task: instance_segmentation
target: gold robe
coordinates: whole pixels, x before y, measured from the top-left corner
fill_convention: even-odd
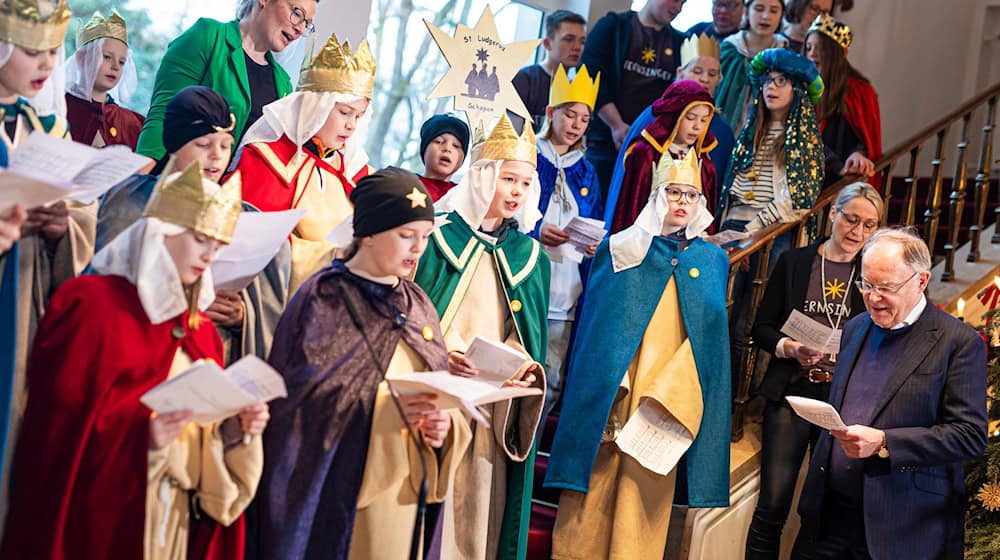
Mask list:
[[[441,559],[481,560],[495,558],[507,499],[507,461],[524,462],[533,447],[535,431],[540,420],[544,395],[495,403],[482,408],[489,414],[491,427],[473,421],[473,433],[469,451],[463,456],[456,475],[452,493],[444,502]],[[500,273],[493,254],[480,251],[478,263],[470,262],[467,269],[473,271],[470,281],[461,283],[452,300],[442,326],[448,350],[465,351],[475,336],[501,341],[525,353],[499,278]],[[533,386],[545,389],[544,373],[540,371]],[[524,375],[525,366],[518,376]]]
[[[664,477],[644,468],[632,457],[625,454],[611,441],[605,441],[599,448],[586,494],[568,490],[562,491],[553,538],[553,558],[558,560],[627,559],[662,559],[664,554],[675,486],[676,468]],[[703,412],[702,394],[691,345],[686,333],[680,311],[675,280],[670,278],[617,393],[609,418],[610,432],[625,424],[638,407],[641,399],[651,399],[687,428],[693,437],[697,435]]]
[[[350,558],[360,560],[380,558],[408,558],[422,470],[418,453],[422,453],[426,462],[428,486],[427,503],[437,503],[444,501],[452,484],[460,459],[464,454],[472,436],[468,422],[459,411],[450,411],[453,426],[441,449],[436,451],[423,444],[417,449],[403,426],[386,384],[382,382],[376,397],[368,454],[358,499],[358,507],[351,541]],[[404,341],[400,339],[387,370],[387,378],[427,369],[427,363]],[[425,524],[434,523],[434,519],[425,519]]]
[[[144,542],[144,560],[186,560],[189,535],[189,508],[188,491],[195,491],[201,508],[208,515],[223,525],[229,525],[241,515],[255,494],[263,468],[263,449],[261,437],[254,437],[249,445],[239,443],[225,451],[220,431],[221,422],[203,427],[192,421],[183,430],[174,442],[159,450],[151,450],[148,454],[148,474]],[[185,371],[192,363],[187,354],[178,348],[168,378]]]

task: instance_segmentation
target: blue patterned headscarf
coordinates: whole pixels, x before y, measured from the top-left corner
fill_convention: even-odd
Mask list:
[[[749,170],[754,162],[754,138],[757,125],[757,115],[765,77],[771,72],[780,72],[789,78],[793,88],[793,97],[785,132],[785,162],[787,183],[795,209],[811,209],[818,195],[824,179],[824,163],[823,146],[813,106],[819,101],[824,88],[822,78],[811,61],[786,49],[776,48],[760,52],[751,60],[749,76],[753,87],[747,122],[739,134],[725,182],[727,186],[731,185],[737,173]]]

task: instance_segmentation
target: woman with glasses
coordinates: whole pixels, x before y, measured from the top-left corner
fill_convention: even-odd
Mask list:
[[[681,161],[660,157],[647,203],[634,224],[601,243],[594,259],[573,348],[561,413],[546,474],[545,486],[562,490],[553,538],[553,559],[631,558],[662,558],[667,544],[669,520],[676,490],[679,501],[693,507],[728,507],[731,388],[725,301],[729,262],[725,252],[699,236],[713,221],[702,192],[698,160],[693,150]],[[680,452],[672,461],[657,462],[628,442],[630,431],[645,424],[649,430],[675,443]],[[685,468],[676,468],[682,455]]]
[[[748,103],[753,95],[753,86],[748,79],[749,63],[759,53],[765,50],[787,47],[788,40],[779,32],[784,11],[782,0],[744,0],[746,15],[743,26],[740,31],[728,37],[721,42],[720,59],[722,78],[715,92],[716,105],[728,123],[735,128],[742,125],[748,111]]]
[[[272,53],[282,51],[298,38],[312,31],[318,0],[240,0],[237,9],[237,19],[227,23],[205,18],[200,19],[170,44],[162,58],[156,77],[149,110],[138,141],[137,152],[158,160],[166,153],[162,143],[163,116],[167,104],[179,90],[191,85],[204,85],[217,91],[228,101],[237,121],[232,135],[239,141],[250,125],[260,118],[264,106],[290,93],[293,87],[289,76],[276,62]]]
[[[860,253],[865,243],[878,227],[883,213],[883,200],[877,191],[867,183],[855,182],[842,189],[830,211],[831,235],[828,239],[808,246],[787,251],[779,259],[769,279],[752,334],[756,344],[773,355],[758,391],[766,400],[762,438],[761,484],[759,498],[749,530],[746,549],[746,559],[778,559],[781,535],[791,505],[799,470],[806,451],[818,438],[819,431],[793,412],[784,397],[797,396],[826,401],[838,354],[811,347],[784,334],[782,330],[790,315],[797,312],[830,329],[841,329],[850,318],[864,311],[865,307],[857,284],[861,278]]]
[[[850,64],[847,58],[848,50],[852,43],[852,33],[848,26],[828,16],[821,16],[812,24],[806,40],[804,56],[813,62],[823,78],[826,89],[816,110],[824,145],[827,185],[836,181],[843,175],[854,174],[870,177],[874,172],[874,161],[881,157],[881,128],[878,98],[870,82]],[[869,182],[877,187],[881,186],[880,177],[874,177]]]

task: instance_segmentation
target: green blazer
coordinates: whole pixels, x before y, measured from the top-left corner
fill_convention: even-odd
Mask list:
[[[167,104],[176,93],[185,87],[193,85],[201,85],[212,88],[227,100],[236,119],[236,125],[233,131],[234,137],[240,138],[245,130],[251,105],[251,95],[238,19],[225,23],[203,17],[168,45],[157,73],[149,110],[138,141],[137,152],[157,160],[165,155],[162,139],[163,118]],[[290,94],[293,88],[289,76],[274,59],[271,53],[267,53],[266,58],[273,69],[278,97]]]

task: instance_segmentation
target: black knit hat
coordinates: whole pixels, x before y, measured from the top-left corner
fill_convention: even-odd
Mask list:
[[[423,123],[420,130],[420,156],[423,157],[427,147],[434,139],[443,134],[449,133],[455,136],[458,140],[462,147],[463,153],[463,162],[465,154],[468,154],[470,135],[470,130],[467,124],[462,120],[453,116],[445,114],[441,114],[433,116]]]
[[[188,86],[176,93],[168,103],[165,109],[163,120],[162,138],[165,154],[150,173],[157,175],[162,172],[171,155],[193,139],[215,132],[234,132],[235,118],[226,99],[212,89],[204,86]]]
[[[350,195],[350,199],[354,206],[354,215],[353,219],[354,237],[367,237],[418,220],[434,221],[434,212],[431,197],[417,176],[409,171],[394,167],[388,167],[377,171],[361,179]]]

